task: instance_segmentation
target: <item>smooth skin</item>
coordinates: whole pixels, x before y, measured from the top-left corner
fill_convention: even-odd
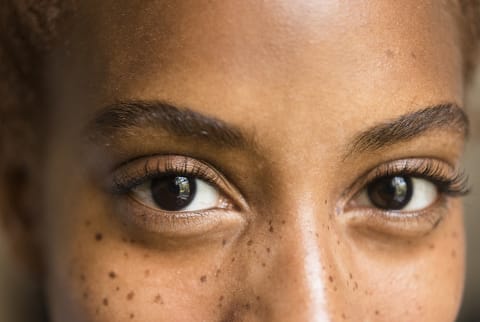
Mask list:
[[[376,210],[356,210],[355,195],[364,188],[361,178],[366,173],[394,160],[427,159],[457,168],[465,141],[455,125],[435,128],[372,150],[348,149],[359,132],[430,106],[447,103],[463,106],[464,86],[456,6],[446,1],[332,1],[198,1],[85,1],[79,3],[75,15],[62,25],[61,41],[47,58],[46,87],[49,106],[46,160],[34,172],[42,174],[42,199],[37,210],[42,219],[37,230],[41,245],[43,276],[52,321],[412,321],[453,322],[460,304],[464,274],[464,238],[461,199],[446,197],[428,207],[425,216],[440,216],[437,224],[424,227],[408,220],[390,228],[387,219],[364,221],[355,219]],[[104,187],[113,170],[140,160],[133,172],[161,162],[168,154],[202,161],[224,178],[222,208],[202,217],[177,223],[153,219],[163,215],[128,195],[112,193]],[[165,102],[192,110],[238,130],[246,139],[245,144],[222,145],[210,138],[210,133],[179,135],[154,124],[91,134],[91,120],[117,102]]]

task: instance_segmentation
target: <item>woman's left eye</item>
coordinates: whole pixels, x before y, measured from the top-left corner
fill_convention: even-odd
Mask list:
[[[400,175],[394,175],[381,177],[368,184],[360,193],[355,203],[357,206],[372,207],[387,211],[394,211],[411,212],[420,211],[432,205],[438,199],[439,195],[438,189],[434,183],[426,179]]]
[[[131,189],[131,196],[141,203],[149,207],[163,211],[178,212],[199,211],[206,210],[218,207],[221,203],[221,195],[217,189],[205,181],[199,178],[181,175],[166,175],[151,179]]]

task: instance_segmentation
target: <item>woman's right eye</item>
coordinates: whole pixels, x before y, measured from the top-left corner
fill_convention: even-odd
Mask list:
[[[124,164],[114,171],[108,182],[108,187],[114,198],[116,215],[124,221],[134,225],[126,227],[135,227],[167,237],[200,237],[205,238],[214,232],[226,232],[244,227],[246,223],[246,212],[248,208],[240,193],[211,165],[189,157],[174,155],[161,155],[140,158]]]
[[[201,211],[219,207],[223,199],[218,189],[202,179],[190,176],[178,175],[173,174],[151,179],[131,189],[131,196],[141,203],[149,207],[159,210],[172,212]]]

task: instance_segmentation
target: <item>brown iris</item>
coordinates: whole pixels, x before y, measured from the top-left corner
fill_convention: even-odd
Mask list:
[[[403,176],[388,176],[377,179],[368,185],[368,196],[370,200],[376,207],[387,210],[399,210],[404,208],[410,201],[412,196],[413,190],[412,182],[411,178]]]
[[[195,196],[196,188],[195,179],[189,177],[172,175],[168,175],[152,180],[151,187],[152,197],[159,208],[168,211],[178,211],[183,209],[189,205]]]

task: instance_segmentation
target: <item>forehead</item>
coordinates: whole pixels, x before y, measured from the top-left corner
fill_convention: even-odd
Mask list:
[[[91,101],[81,106],[93,109],[120,99],[159,99],[186,105],[233,123],[246,124],[250,121],[287,128],[295,119],[306,127],[316,127],[320,119],[338,120],[324,126],[337,127],[338,122],[349,121],[354,127],[365,122],[365,112],[379,119],[398,115],[417,107],[445,101],[462,102],[461,58],[455,21],[449,6],[442,1],[420,1],[416,0],[394,1],[375,0],[365,1],[289,1],[285,0],[263,1],[142,1],[82,1],[79,8],[70,38],[73,55],[63,63],[74,67],[70,72],[88,79],[81,87],[91,94]],[[74,64],[78,59],[89,64]]]

